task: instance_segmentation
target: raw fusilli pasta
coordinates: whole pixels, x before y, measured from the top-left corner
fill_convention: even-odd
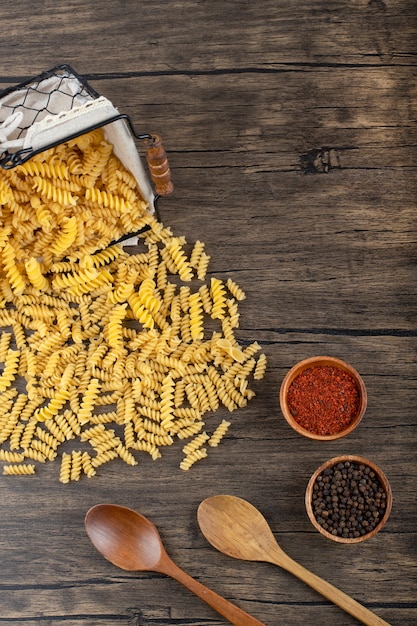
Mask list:
[[[266,370],[267,364],[267,360],[266,355],[262,353],[259,357],[256,363],[255,368],[253,373],[253,377],[255,380],[259,380],[263,378]]]
[[[210,294],[212,298],[213,304],[211,315],[213,319],[222,319],[224,316],[224,310],[226,306],[226,291],[224,286],[223,281],[215,278],[211,278]]]
[[[23,464],[7,465],[3,466],[3,475],[30,475],[35,474],[35,464],[27,464],[21,463]]]
[[[33,473],[36,464],[60,458],[59,481],[66,483],[97,475],[102,464],[117,459],[136,466],[138,455],[144,452],[159,460],[162,449],[180,440],[185,455],[179,467],[186,470],[208,454],[207,447],[217,446],[231,424],[225,420],[208,436],[207,415],[220,409],[231,411],[245,405],[255,392],[249,389],[248,378],[260,379],[265,372],[266,356],[254,357],[261,347],[255,342],[242,348],[234,334],[240,323],[237,302],[245,296],[236,283],[212,278],[205,284],[209,258],[201,241],[196,242],[188,255],[184,237],[177,237],[148,211],[132,175],[122,167],[100,129],[49,150],[16,169],[0,173],[0,208],[3,216],[0,231],[0,396],[0,458],[9,474]],[[138,254],[129,254],[120,243],[106,247],[121,236],[140,229]],[[25,386],[23,394],[15,389],[18,377]],[[70,452],[59,452],[64,441]]]
[[[246,295],[242,289],[230,278],[226,281],[226,285],[229,290],[236,300],[242,300],[246,298]]]
[[[217,427],[212,435],[208,441],[208,445],[212,447],[217,447],[222,439],[226,434],[231,424],[232,423],[226,420],[222,420],[222,421]]]
[[[4,364],[4,368],[2,373],[0,376],[0,392],[5,391],[12,383],[15,379],[17,374],[20,356],[20,350],[15,350],[9,349],[7,352]]]
[[[184,459],[180,462],[180,468],[185,471],[189,470],[191,466],[195,464],[198,461],[202,459],[207,457],[207,448],[199,448],[186,455]]]

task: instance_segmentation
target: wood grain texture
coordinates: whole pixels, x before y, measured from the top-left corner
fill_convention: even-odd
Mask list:
[[[219,626],[226,622],[176,582],[156,574],[122,572],[100,557],[84,532],[84,513],[97,502],[112,502],[136,509],[156,523],[170,556],[191,575],[266,624],[353,625],[357,622],[290,575],[268,564],[239,562],[215,551],[200,533],[195,515],[200,502],[208,496],[225,493],[245,498],[260,509],[287,554],[395,626],[411,626],[417,622],[416,320],[417,316],[416,251],[416,42],[417,6],[413,0],[244,1],[160,0],[4,2],[0,3],[0,88],[12,85],[61,63],[68,63],[132,119],[138,131],[162,134],[176,192],[157,201],[163,223],[190,242],[202,239],[211,258],[209,276],[232,277],[245,291],[237,337],[243,343],[260,342],[269,360],[266,377],[252,385],[257,394],[247,407],[230,415],[224,408],[207,418],[210,425],[230,416],[232,426],[224,442],[187,473],[178,468],[182,447],[170,447],[157,463],[146,457],[133,469],[120,461],[103,466],[95,478],[65,485],[58,483],[59,461],[42,466],[34,477],[0,477],[2,501],[0,544],[0,625],[143,626]],[[344,547],[325,540],[310,525],[304,507],[304,494],[310,474],[328,458],[344,453],[362,454],[382,466],[392,485],[394,504],[385,530],[366,543]],[[368,408],[359,428],[346,439],[324,444],[304,439],[290,429],[279,411],[279,388],[284,375],[296,361],[321,353],[346,359],[362,374],[368,389]]]

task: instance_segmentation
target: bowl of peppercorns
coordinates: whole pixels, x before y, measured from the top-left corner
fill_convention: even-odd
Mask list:
[[[310,479],[306,490],[305,501],[307,513],[312,524],[323,536],[340,543],[357,543],[372,537],[382,529],[388,520],[392,506],[392,491],[387,478],[381,469],[371,461],[363,457],[354,455],[346,455],[332,458],[321,465],[315,472]]]
[[[282,413],[289,424],[297,433],[309,438],[319,440],[334,440],[345,436],[352,432],[359,424],[365,412],[367,404],[367,393],[364,381],[357,371],[349,364],[339,358],[328,356],[317,356],[302,360],[291,368],[283,379],[280,390],[280,404]]]

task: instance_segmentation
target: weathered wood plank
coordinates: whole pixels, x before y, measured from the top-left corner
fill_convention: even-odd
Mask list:
[[[191,3],[135,1],[90,3],[70,0],[64,4],[50,1],[29,5],[4,0],[2,4],[2,31],[9,34],[0,48],[4,70],[0,74],[12,76],[27,76],[47,69],[58,61],[71,62],[83,73],[180,73],[189,74],[229,70],[233,75],[238,70],[257,67],[267,71],[278,68],[283,71],[302,65],[356,65],[360,66],[386,64],[410,65],[415,62],[415,8],[412,0],[398,0],[388,3],[381,0],[341,2],[334,0],[324,6],[305,2],[294,3],[289,0],[277,4],[272,0],[264,0],[255,4],[250,2],[195,1]]]
[[[145,454],[133,469],[120,461],[103,466],[96,477],[63,486],[58,480],[59,461],[42,465],[35,477],[1,477],[2,509],[0,541],[0,624],[102,626],[119,623],[144,626],[224,624],[224,620],[175,582],[154,574],[131,574],[117,570],[97,553],[84,533],[84,516],[90,505],[110,500],[139,510],[157,524],[170,555],[183,569],[268,624],[355,624],[353,620],[290,575],[267,564],[235,561],[210,548],[199,530],[195,513],[202,498],[226,492],[248,499],[263,512],[280,544],[294,559],[348,593],[392,624],[411,626],[417,620],[416,395],[415,357],[416,345],[416,140],[415,41],[417,10],[412,0],[300,2],[265,0],[258,2],[148,2],[13,2],[4,0],[0,7],[2,25],[0,87],[8,86],[65,61],[87,76],[92,86],[130,116],[140,132],[157,131],[164,136],[176,192],[158,203],[163,222],[188,241],[203,240],[211,259],[208,276],[233,277],[246,292],[236,337],[244,344],[257,340],[269,358],[266,378],[251,385],[257,394],[247,407],[231,414],[224,408],[206,418],[210,429],[224,417],[233,423],[224,443],[188,472],[180,471],[181,441],[167,450],[156,463]],[[344,452],[357,452],[378,462],[389,477],[394,495],[394,508],[384,531],[368,542],[346,548],[323,539],[312,528],[304,510],[304,493],[309,476],[323,460]],[[324,445],[297,436],[280,414],[278,392],[285,373],[297,360],[320,353],[344,357],[360,371],[368,388],[368,408],[360,427],[346,439]],[[80,443],[66,441],[60,453]]]

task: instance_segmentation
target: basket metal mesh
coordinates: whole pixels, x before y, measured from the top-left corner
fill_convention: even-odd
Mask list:
[[[22,121],[11,134],[10,139],[19,139],[25,135],[29,127],[43,119],[47,115],[59,115],[63,110],[68,111],[88,100],[98,98],[99,94],[89,86],[85,79],[76,74],[73,69],[66,65],[60,65],[28,81],[7,89],[0,93],[1,108],[0,113],[0,121],[4,121],[8,116],[19,111],[23,113]]]
[[[29,158],[37,151],[25,145],[25,140],[31,128],[41,123],[45,118],[58,117],[99,98],[99,94],[79,75],[69,65],[60,65],[33,78],[0,92],[0,141],[1,145],[0,164],[3,168],[10,168],[22,163]],[[42,149],[47,149],[50,145],[43,145]]]

